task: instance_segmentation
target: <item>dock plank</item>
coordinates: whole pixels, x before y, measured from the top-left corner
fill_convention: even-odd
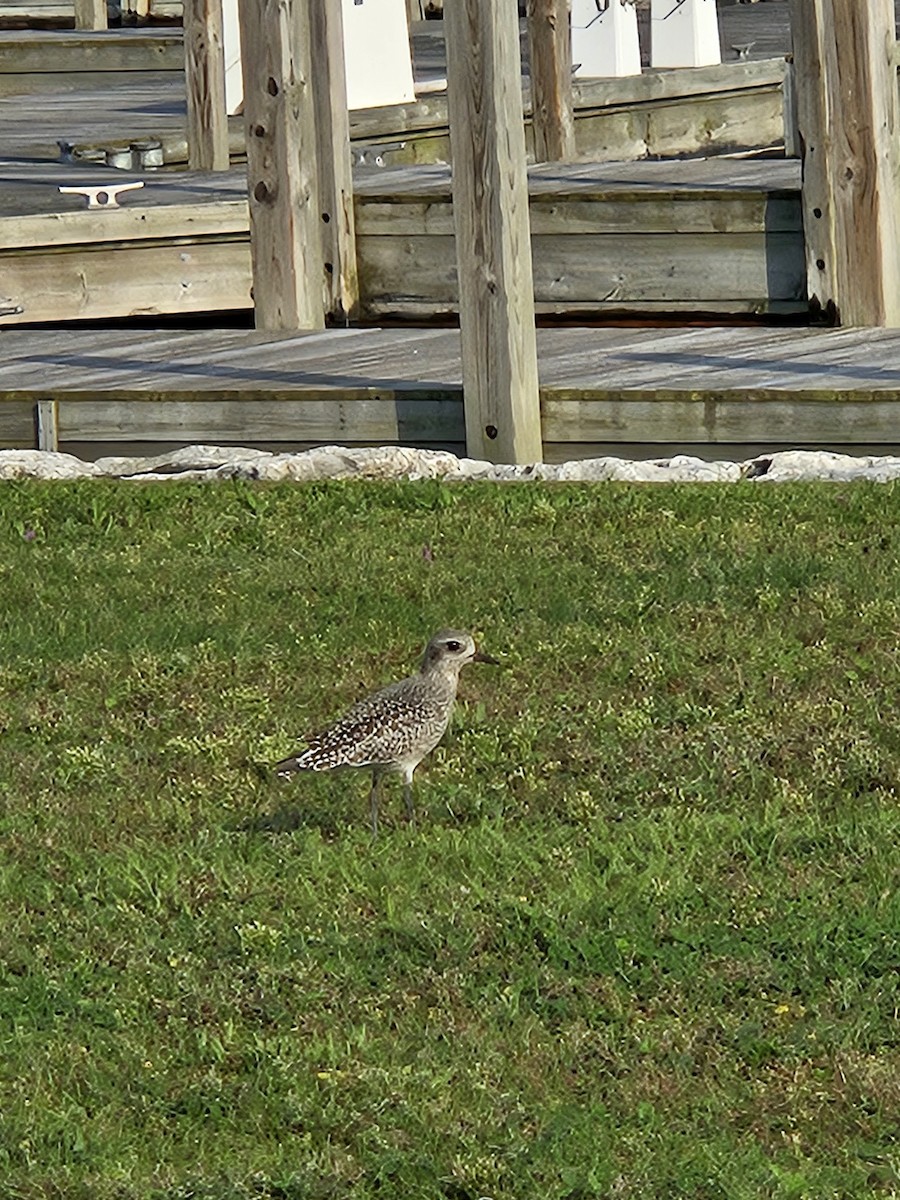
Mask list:
[[[421,329],[361,328],[329,330],[315,334],[286,333],[277,336],[250,329],[186,330],[84,329],[74,328],[48,331],[11,328],[0,331],[4,360],[0,396],[19,391],[104,388],[202,391],[208,388],[308,389],[311,383],[332,386],[459,386],[458,331],[444,328]],[[892,391],[900,389],[900,331],[887,330],[677,326],[669,328],[540,328],[542,384],[612,394],[624,388],[681,388],[706,396],[725,390],[797,392]]]
[[[464,432],[458,331],[447,329],[345,329],[312,334],[267,335],[255,330],[81,329],[46,330],[8,329],[0,333],[5,365],[0,388],[0,441],[5,446],[34,444],[36,403],[58,401],[60,443],[104,453],[121,444],[149,446],[223,441],[274,446],[388,443],[461,446]],[[538,330],[542,431],[547,459],[587,456],[617,447],[690,447],[711,457],[736,447],[888,448],[900,444],[900,331],[683,327],[644,329],[580,327]]]

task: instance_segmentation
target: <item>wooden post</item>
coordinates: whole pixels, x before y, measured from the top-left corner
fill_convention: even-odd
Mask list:
[[[459,286],[463,376],[468,454],[473,457],[511,463],[540,461],[542,454],[532,270],[517,8],[513,0],[446,0],[444,19],[448,66],[448,102],[453,180],[453,204]]]
[[[530,67],[535,161],[572,161],[575,156],[575,135],[572,90],[572,63],[569,0],[528,0],[526,12],[530,55]]]
[[[342,4],[322,2],[311,5],[312,87],[316,103],[318,182],[318,202],[323,248],[325,310],[332,321],[344,324],[358,316],[359,302],[349,118],[343,40]]]
[[[54,399],[43,399],[36,402],[37,449],[45,451],[57,451],[59,447],[58,401]]]
[[[108,28],[108,16],[106,0],[74,0],[74,21],[76,29],[87,30],[104,30]]]
[[[407,16],[409,23],[423,19],[422,5],[421,0],[406,0]]]
[[[187,111],[187,132],[189,167],[193,169],[219,171],[227,170],[230,163],[225,88],[224,46],[222,0],[183,0],[183,33],[185,57]]]
[[[310,5],[320,0],[240,0],[240,18],[254,303],[258,329],[318,329],[324,326],[322,243],[316,184],[316,154],[315,101],[310,82]]]
[[[845,325],[900,326],[900,126],[895,62],[895,17],[893,0],[790,0],[797,113],[803,168],[803,203],[810,301],[820,310]]]

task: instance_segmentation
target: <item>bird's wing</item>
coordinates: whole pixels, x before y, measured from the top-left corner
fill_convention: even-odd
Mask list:
[[[420,715],[420,705],[410,696],[406,680],[388,686],[357,703],[332,725],[307,738],[307,748],[275,765],[277,771],[288,773],[294,770],[327,770],[342,766],[372,766],[392,761],[395,751],[395,741],[403,730]]]

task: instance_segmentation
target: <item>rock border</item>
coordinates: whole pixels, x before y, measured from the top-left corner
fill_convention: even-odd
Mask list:
[[[296,453],[273,453],[254,449],[197,445],[153,457],[105,457],[91,463],[66,453],[34,450],[0,450],[0,480],[33,479],[45,480],[116,479],[135,482],[247,480],[304,482],[357,479],[383,480],[506,481],[640,482],[645,483],[699,482],[735,483],[744,480],[763,483],[809,481],[847,482],[861,480],[883,483],[900,478],[900,456],[852,456],[823,451],[799,450],[779,451],[741,462],[703,460],[686,454],[645,461],[606,457],[570,461],[560,464],[500,465],[459,457],[448,452],[389,446],[365,448],[327,446]]]

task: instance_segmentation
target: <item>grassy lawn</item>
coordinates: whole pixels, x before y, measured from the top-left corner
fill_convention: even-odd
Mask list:
[[[0,1197],[21,1200],[593,1200],[900,1197],[900,721],[900,487],[602,487],[518,485],[139,486],[5,484],[0,491]],[[379,841],[369,836],[364,775],[272,779],[268,766],[369,689],[408,673],[432,631],[449,624],[474,629],[505,668],[468,667],[452,731],[417,774],[418,826],[406,827],[397,782],[387,781]]]

